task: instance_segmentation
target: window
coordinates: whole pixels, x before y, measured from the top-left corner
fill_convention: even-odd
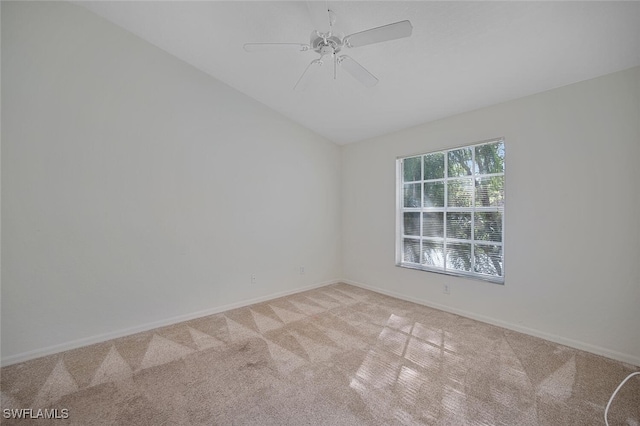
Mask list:
[[[504,201],[505,146],[503,138],[469,146],[398,159],[397,257],[396,262],[398,266],[456,275],[474,277],[498,283],[504,283]]]

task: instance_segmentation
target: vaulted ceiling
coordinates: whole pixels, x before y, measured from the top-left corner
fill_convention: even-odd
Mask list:
[[[74,2],[98,14],[338,144],[355,142],[415,125],[640,65],[640,2],[547,2],[329,1],[328,6],[337,16],[334,30],[348,34],[402,20],[410,20],[413,26],[412,37],[350,49],[348,53],[380,80],[374,88],[364,87],[350,75],[339,70],[335,81],[332,66],[323,66],[313,85],[303,92],[293,91],[294,85],[309,63],[320,56],[313,51],[245,52],[242,45],[247,42],[278,42],[309,43],[311,33],[317,27],[325,2],[222,1],[170,2],[151,1],[133,2],[116,1],[98,2]]]

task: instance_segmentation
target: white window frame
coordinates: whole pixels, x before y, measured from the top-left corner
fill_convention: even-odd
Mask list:
[[[503,176],[506,188],[506,146],[504,138],[500,137],[472,144],[443,149],[424,153],[405,156],[396,158],[396,266],[400,267],[456,276],[466,277],[504,285],[505,277],[504,259],[505,255],[505,229],[504,225],[505,217],[505,206],[485,207],[475,207],[475,188],[472,192],[472,207],[449,207],[447,182],[451,180],[460,179],[460,177],[448,177],[448,152],[472,147],[472,161],[475,165],[475,147],[483,145],[502,142],[505,152],[505,168],[502,173],[482,174],[474,172],[471,176],[473,182],[479,178],[489,178],[495,176]],[[442,212],[444,221],[443,239],[445,257],[447,252],[447,243],[471,243],[471,270],[467,271],[452,269],[447,269],[446,258],[442,268],[419,263],[403,262],[405,238],[421,241],[434,241],[438,239],[423,236],[422,228],[423,222],[421,214],[419,237],[411,235],[405,235],[404,230],[404,212]],[[444,154],[444,178],[427,180],[424,179],[424,160],[421,161],[421,181],[409,181],[413,183],[421,183],[421,200],[420,207],[404,207],[404,181],[403,162],[407,159],[440,153]],[[502,276],[484,274],[474,271],[475,261],[474,249],[476,244],[486,244],[502,247]],[[502,212],[502,238],[500,242],[493,241],[475,240],[475,225],[474,220],[476,212]],[[447,212],[471,212],[471,234],[469,240],[460,240],[453,238],[447,238]],[[441,180],[444,184],[444,207],[424,207],[424,182],[435,182]]]

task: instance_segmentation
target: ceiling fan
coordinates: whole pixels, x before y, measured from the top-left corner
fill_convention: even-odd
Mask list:
[[[378,79],[360,64],[348,55],[342,53],[344,48],[354,48],[411,36],[412,26],[409,20],[401,21],[378,27],[373,28],[345,36],[333,31],[337,15],[327,7],[326,12],[328,16],[328,27],[326,31],[314,30],[311,35],[309,44],[291,43],[244,43],[244,50],[248,52],[273,51],[292,51],[305,52],[311,50],[319,54],[320,58],[311,61],[295,85],[294,90],[301,91],[307,88],[314,79],[313,77],[325,62],[325,58],[330,58],[333,64],[333,78],[337,78],[338,68],[342,68],[367,87],[373,87],[378,83]]]

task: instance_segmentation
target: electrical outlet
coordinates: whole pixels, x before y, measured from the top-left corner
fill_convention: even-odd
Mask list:
[[[254,284],[256,283],[256,276],[255,274],[251,274],[251,283]]]
[[[301,275],[305,274],[305,268],[304,266],[300,266],[299,271],[299,272]]]
[[[450,294],[450,285],[448,284],[444,284],[443,289],[443,293],[446,294]]]

